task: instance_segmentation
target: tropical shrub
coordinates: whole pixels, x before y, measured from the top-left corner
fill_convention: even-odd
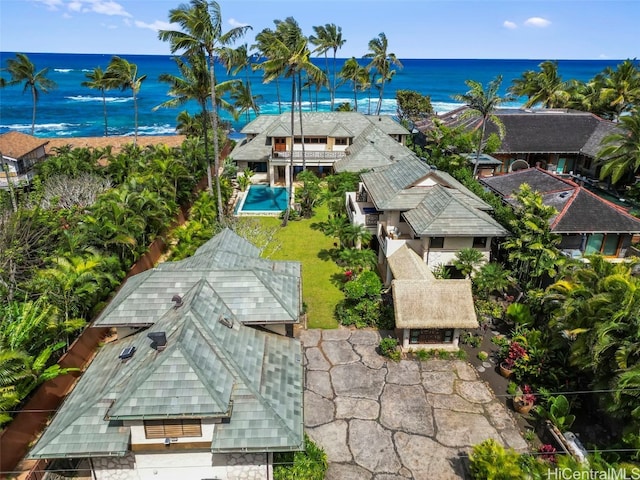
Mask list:
[[[523,478],[523,473],[519,461],[519,454],[512,449],[506,449],[493,439],[488,439],[483,442],[474,446],[469,457],[470,465],[469,465],[472,478],[478,480],[509,480]]]
[[[380,353],[384,356],[389,358],[395,361],[399,361],[401,357],[401,352],[398,346],[398,340],[390,337],[386,337],[381,339],[379,346]]]
[[[302,479],[309,480],[323,480],[328,466],[327,456],[323,449],[317,445],[305,434],[304,444],[305,450],[301,452],[294,452],[292,460],[290,458],[291,454],[276,454],[274,461],[275,466],[273,472],[273,476],[274,480],[298,480]],[[286,462],[293,462],[290,465],[277,464]]]

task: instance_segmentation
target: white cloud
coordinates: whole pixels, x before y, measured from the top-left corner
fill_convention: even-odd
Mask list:
[[[63,5],[63,4],[62,0],[34,0],[38,3],[44,4],[46,6],[51,10],[56,10],[59,6]]]
[[[111,0],[91,0],[90,3],[90,8],[93,12],[106,15],[113,16],[118,16],[131,17],[131,15],[125,10],[123,6],[118,3]]]
[[[152,23],[147,23],[140,21],[134,21],[136,27],[149,29],[154,31],[163,30],[172,30],[173,28],[172,24],[167,22],[157,20]]]
[[[533,27],[538,28],[544,28],[550,25],[551,23],[550,21],[544,18],[540,17],[529,17],[524,23],[525,26]]]
[[[79,12],[82,10],[82,2],[74,0],[67,4],[67,7],[70,11]]]
[[[228,21],[229,25],[233,28],[240,27],[244,27],[249,25],[250,24],[240,22],[233,18],[230,18]]]
[[[507,28],[508,29],[515,29],[517,28],[517,24],[511,21],[507,20],[506,19],[503,23],[503,27]]]

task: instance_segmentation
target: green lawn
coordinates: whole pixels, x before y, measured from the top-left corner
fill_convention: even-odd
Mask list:
[[[269,245],[264,252],[264,256],[274,260],[299,260],[302,264],[303,299],[307,307],[308,321],[308,328],[337,328],[338,324],[334,316],[334,309],[337,303],[344,298],[342,291],[331,282],[331,277],[342,270],[332,260],[320,258],[321,251],[333,248],[334,239],[327,237],[321,232],[311,228],[311,223],[325,221],[329,213],[326,207],[319,207],[314,217],[308,220],[290,221],[286,227],[280,228],[276,235],[273,243],[276,247],[275,253]],[[280,226],[281,220],[271,217],[261,217],[260,221],[267,227]]]

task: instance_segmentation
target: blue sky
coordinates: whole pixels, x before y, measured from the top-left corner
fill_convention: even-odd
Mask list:
[[[403,0],[227,0],[219,0],[225,31],[236,25],[253,26],[245,40],[250,46],[259,30],[274,27],[273,21],[291,16],[296,19],[306,35],[313,34],[312,26],[333,23],[341,27],[346,42],[337,57],[360,57],[368,51],[367,42],[383,31],[389,40],[389,51],[401,58],[470,58],[576,59],[615,59],[638,58],[640,41],[640,0]],[[169,54],[168,45],[157,39],[157,29],[171,28],[167,22],[169,10],[189,0],[0,0],[0,51],[64,53],[149,54]]]

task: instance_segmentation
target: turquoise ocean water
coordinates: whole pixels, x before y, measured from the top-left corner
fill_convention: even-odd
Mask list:
[[[101,93],[81,86],[86,74],[98,66],[105,69],[112,57],[108,54],[50,54],[25,52],[38,70],[46,67],[50,69],[48,77],[57,82],[58,88],[41,96],[38,102],[35,135],[41,137],[103,136],[104,127]],[[440,113],[457,107],[451,95],[467,92],[465,80],[472,79],[485,84],[499,75],[503,76],[503,93],[513,80],[528,70],[537,70],[541,60],[431,59],[408,59],[402,60],[403,66],[385,87],[382,114],[396,114],[395,92],[399,89],[414,90],[431,97],[435,109]],[[168,85],[157,80],[161,73],[178,73],[171,56],[145,55],[122,55],[129,61],[138,65],[139,75],[147,75],[139,95],[139,135],[174,135],[177,115],[183,109],[195,114],[199,109],[195,103],[181,108],[152,110],[167,99]],[[0,88],[0,134],[13,129],[30,134],[31,124],[31,95],[19,86]],[[130,91],[113,91],[107,91],[107,111],[110,135],[132,135],[134,130],[133,102]],[[559,60],[559,72],[563,79],[589,80],[608,66],[615,67],[623,60]],[[279,112],[276,83],[262,84],[260,71],[251,75],[253,94],[259,96],[258,103],[262,114],[271,114]],[[330,106],[329,92],[325,89],[316,94],[315,90],[303,94],[303,110],[329,111]],[[365,113],[375,110],[378,92],[373,91],[370,103],[367,92],[358,93],[358,111]],[[338,89],[335,103],[349,102],[353,105],[353,92],[347,84]],[[283,111],[290,111],[290,83],[283,80],[280,84]],[[237,121],[232,121],[233,130],[238,131],[248,122],[244,115]],[[15,56],[15,52],[0,52],[0,65],[4,68],[7,59]],[[218,82],[228,79],[220,65],[217,71]],[[321,69],[325,67],[324,57],[313,60]],[[341,67],[343,60],[338,59],[337,69]],[[516,102],[510,106],[518,107],[520,103]]]

